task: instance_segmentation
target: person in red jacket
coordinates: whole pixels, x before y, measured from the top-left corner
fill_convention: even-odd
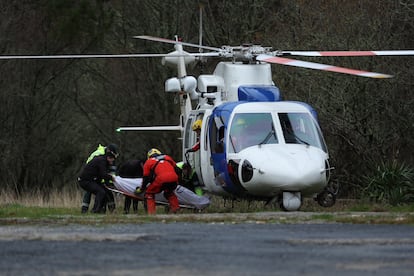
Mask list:
[[[174,191],[176,189],[178,182],[178,176],[176,172],[176,163],[169,155],[163,154],[157,149],[154,148],[148,151],[147,156],[148,158],[144,165],[143,172],[143,179],[142,186],[135,191],[136,195],[145,191],[144,199],[145,197],[147,212],[151,215],[156,214],[156,209],[155,194],[159,193],[163,191],[165,197],[168,201],[170,206],[170,212],[174,213],[179,210],[179,204],[178,199]]]

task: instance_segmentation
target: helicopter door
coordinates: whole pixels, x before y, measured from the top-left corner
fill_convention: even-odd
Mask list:
[[[184,133],[183,150],[183,155],[186,151],[186,150],[190,149],[195,142],[194,143],[195,137],[194,139],[195,134],[192,130],[192,126],[195,121],[195,116],[190,115],[187,120],[185,127]],[[183,158],[184,162],[185,160],[185,156],[183,156]]]
[[[188,153],[184,156],[184,160],[188,162],[195,171],[198,177],[201,184],[203,184],[203,180],[202,180],[200,167],[202,162],[200,160],[200,153],[203,149],[203,140],[201,136],[203,135],[203,130],[200,134],[200,137],[197,137],[197,133],[192,129],[193,124],[198,120],[203,120],[203,112],[197,112],[197,114],[190,114],[187,121],[184,134],[183,153],[190,149],[200,140],[200,149],[197,151]]]
[[[226,128],[225,123],[221,117],[212,115],[208,122],[209,126],[208,139],[210,149],[209,153],[211,153],[209,160],[209,175],[215,177],[210,177],[207,181],[211,182],[207,184],[210,188],[212,190],[216,192],[223,192],[222,183],[226,182],[225,181],[225,176],[227,172],[226,151],[225,136]]]
[[[192,127],[195,121],[197,120],[195,116],[190,115],[187,121],[185,128],[184,135],[183,152],[184,154],[187,150],[192,148],[197,141],[197,137],[196,133],[192,130]],[[188,158],[188,160],[184,160],[192,163],[194,163],[189,161],[192,161],[193,160],[193,156],[191,154],[187,156]]]

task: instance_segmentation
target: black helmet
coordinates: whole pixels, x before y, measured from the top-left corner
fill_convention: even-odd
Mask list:
[[[107,153],[105,154],[114,158],[117,158],[119,156],[118,147],[118,146],[114,144],[110,144],[106,147],[105,152]]]

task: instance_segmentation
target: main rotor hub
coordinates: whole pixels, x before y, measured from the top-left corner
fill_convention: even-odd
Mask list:
[[[229,58],[233,58],[233,61],[254,62],[256,61],[256,57],[261,54],[271,54],[272,52],[272,48],[270,47],[264,47],[260,45],[248,44],[244,44],[240,46],[222,46],[220,54],[221,56]]]

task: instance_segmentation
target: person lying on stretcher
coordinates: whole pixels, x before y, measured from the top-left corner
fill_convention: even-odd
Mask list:
[[[196,209],[200,210],[204,209],[210,205],[210,199],[205,196],[200,196],[196,194],[190,190],[178,184],[176,190],[175,188],[175,193],[178,199],[180,205],[190,206]],[[128,194],[133,195],[137,187],[141,187],[142,183],[142,178],[124,178],[119,176],[115,176],[114,186],[118,190],[122,192]],[[158,202],[163,202],[168,203],[168,200],[164,197],[162,193],[158,193],[160,194],[156,194],[155,200]]]

